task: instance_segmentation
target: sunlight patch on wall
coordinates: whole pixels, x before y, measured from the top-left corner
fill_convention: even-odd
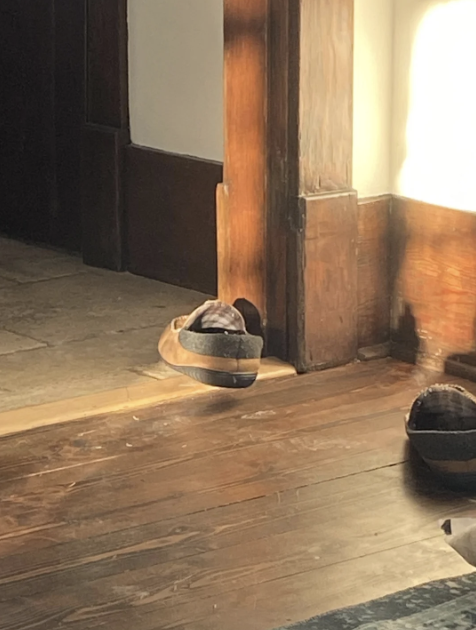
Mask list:
[[[410,73],[410,95],[406,133],[406,158],[397,177],[395,192],[404,196],[439,205],[467,211],[476,211],[476,72],[476,0],[450,0],[432,7],[425,15],[417,31],[412,54]]]
[[[355,0],[355,12],[354,25],[355,31],[354,54],[354,100],[353,175],[353,185],[362,197],[377,195],[390,192],[390,149],[392,73],[393,0]]]

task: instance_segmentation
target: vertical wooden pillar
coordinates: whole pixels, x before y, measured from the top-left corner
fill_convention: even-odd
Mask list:
[[[267,84],[267,56],[268,0],[224,0],[224,110],[225,127],[224,184],[219,186],[217,195],[218,267],[218,294],[221,299],[233,303],[237,300],[246,300],[258,310],[265,328],[267,315],[266,294],[266,203],[267,145],[266,128]]]
[[[357,199],[352,187],[353,55],[353,0],[288,0],[291,12],[290,73],[290,143],[289,164],[292,189],[290,194],[291,212],[295,213],[294,228],[289,240],[290,261],[288,283],[290,289],[288,307],[290,341],[292,345],[292,354],[298,370],[317,369],[345,363],[355,358],[357,353]]]
[[[282,37],[287,38],[287,0],[224,0],[225,38],[224,61],[225,83],[225,137],[224,182],[218,189],[217,199],[218,263],[218,291],[220,298],[231,303],[240,302],[254,331],[258,330],[255,317],[259,313],[261,329],[264,334],[268,353],[285,359],[287,355],[286,305],[286,257],[287,253],[286,220],[286,156],[281,154],[276,164],[274,158],[284,148],[287,137],[286,123],[287,97],[275,102],[269,91],[287,87],[287,68],[278,68],[272,55],[271,40],[278,46]],[[270,168],[275,176],[270,180]]]
[[[292,360],[300,371],[328,367],[352,360],[357,354],[357,212],[356,195],[352,188],[353,0],[225,0],[225,151],[224,182],[218,192],[218,248],[219,296],[228,301],[242,298],[252,303],[261,313],[268,352]]]
[[[127,0],[86,0],[86,117],[83,138],[82,165],[83,189],[82,203],[83,259],[88,264],[120,271],[124,267],[123,228],[123,148],[129,141],[127,42]]]

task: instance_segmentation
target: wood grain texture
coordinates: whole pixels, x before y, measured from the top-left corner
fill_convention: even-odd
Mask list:
[[[329,195],[319,195],[302,200],[304,223],[303,265],[304,281],[303,307],[304,313],[304,365],[298,365],[298,369],[321,369],[350,361],[356,357],[357,349],[357,203],[355,193]]]
[[[292,233],[289,238],[288,269],[288,324],[293,361],[299,371],[328,367],[355,359],[357,351],[357,214],[355,192],[351,190],[353,65],[353,0],[301,0],[289,4],[291,40],[290,46],[289,135],[290,200]]]
[[[122,271],[125,266],[124,232],[124,205],[123,150],[130,140],[128,105],[127,18],[127,0],[86,0],[86,115],[83,133],[82,166],[82,192],[83,258],[86,264]]]
[[[291,359],[302,370],[316,366],[340,363],[343,356],[349,357],[349,339],[356,334],[354,325],[344,334],[341,348],[337,346],[332,361],[327,353],[333,342],[338,342],[332,327],[327,337],[330,341],[326,349],[315,346],[327,335],[315,313],[311,316],[312,305],[345,304],[344,311],[353,300],[355,288],[344,298],[342,292],[344,284],[337,282],[335,296],[316,294],[324,285],[313,284],[317,275],[324,273],[319,267],[319,250],[306,235],[306,224],[302,225],[302,206],[306,197],[329,191],[342,193],[343,206],[353,208],[345,221],[340,217],[341,225],[352,224],[350,230],[353,234],[358,223],[354,205],[346,203],[351,193],[353,58],[353,0],[258,0],[225,0],[225,149],[224,180],[217,193],[218,211],[218,295],[230,303],[241,297],[251,303],[260,313],[268,349],[281,358]],[[336,268],[335,277],[355,272]],[[333,261],[341,264],[338,254]]]
[[[231,304],[238,299],[247,300],[257,309],[263,321],[267,319],[266,288],[266,204],[267,140],[266,114],[267,102],[267,58],[268,0],[224,0],[224,90],[225,148],[223,182],[221,189],[217,229],[220,255],[218,261],[218,296]]]
[[[122,132],[114,129],[87,125],[83,129],[82,164],[82,212],[83,240],[82,249],[84,262],[89,265],[121,271],[124,267],[123,231],[124,227],[123,210],[123,147],[125,143]]]
[[[476,347],[476,218],[474,214],[436,206],[397,197],[393,202],[391,225],[392,259],[392,326],[393,353],[441,369],[446,359],[453,354],[472,353]]]
[[[421,387],[412,367],[387,360],[368,364],[359,364],[315,374],[260,383],[246,392],[216,393],[131,414],[111,415],[36,430],[0,440],[0,484],[2,488],[2,510],[0,514],[0,576],[2,611],[0,629],[34,626],[40,630],[58,630],[68,625],[81,630],[101,626],[127,630],[163,630],[173,628],[184,630],[267,630],[339,607],[358,603],[433,579],[467,572],[469,568],[445,543],[437,522],[442,515],[464,513],[471,505],[470,499],[445,491],[407,451],[401,416]]]
[[[87,56],[87,122],[93,124],[125,129],[128,127],[128,79],[127,34],[127,0],[87,0],[87,30],[86,34]]]
[[[215,162],[168,153],[131,145],[126,148],[125,195],[125,209],[127,220],[127,231],[128,269],[135,273],[170,283],[194,289],[213,295],[217,294],[217,252],[215,190],[222,177],[222,165]]]
[[[7,435],[41,427],[88,418],[93,415],[110,414],[128,410],[135,414],[143,408],[154,407],[178,399],[182,401],[215,390],[210,386],[205,385],[178,373],[177,377],[161,380],[159,388],[154,378],[135,386],[131,385],[67,399],[0,412],[0,436]],[[263,358],[257,379],[258,381],[278,378],[296,374],[292,366],[274,358]]]
[[[391,202],[391,196],[385,195],[380,197],[365,199],[359,199],[358,208],[358,340],[359,348],[371,347],[388,342],[390,331],[390,290],[389,273],[390,257],[389,253],[390,237],[389,226]]]
[[[289,168],[291,147],[290,142],[290,105],[288,97],[290,88],[290,56],[291,36],[290,29],[289,0],[273,0],[269,2],[268,31],[267,37],[268,55],[267,147],[268,169],[266,182],[267,190],[267,224],[266,229],[267,251],[266,256],[267,340],[267,353],[285,359],[289,357],[288,323],[287,318],[288,284],[287,270],[288,266],[288,238],[290,227],[290,208],[289,199],[290,193]]]
[[[320,190],[339,190],[350,188],[352,184],[353,56],[353,18],[354,0],[301,0],[295,3],[294,12],[300,6],[300,70],[299,123],[300,193],[304,195],[316,193]]]

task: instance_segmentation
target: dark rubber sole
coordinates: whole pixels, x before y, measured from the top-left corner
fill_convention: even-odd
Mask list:
[[[256,380],[258,374],[252,373],[238,373],[234,374],[230,373],[211,370],[190,366],[177,366],[164,362],[171,368],[186,375],[195,380],[204,384],[217,387],[224,388],[242,389],[250,387]]]

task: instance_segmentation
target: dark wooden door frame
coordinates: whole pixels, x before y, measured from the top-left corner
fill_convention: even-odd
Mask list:
[[[259,314],[268,352],[293,362],[300,371],[333,366],[354,359],[357,354],[357,201],[351,185],[352,153],[353,21],[354,0],[224,0],[225,157],[223,182],[217,192],[218,296],[231,303],[239,301],[249,315]],[[87,95],[83,158],[83,256],[86,263],[119,270],[124,268],[123,164],[124,146],[130,143],[127,62],[127,0],[87,0]]]
[[[124,147],[130,142],[128,80],[127,0],[84,0],[86,8],[86,115],[83,133],[82,162],[83,191],[82,204],[83,260],[88,264],[120,271],[125,267],[124,234],[124,183],[123,173]]]

